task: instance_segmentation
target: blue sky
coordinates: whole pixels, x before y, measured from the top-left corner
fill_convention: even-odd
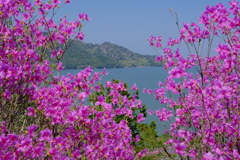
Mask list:
[[[134,52],[144,54],[157,55],[153,48],[149,46],[147,39],[150,35],[161,36],[166,40],[171,37],[178,37],[178,32],[169,10],[171,8],[178,13],[180,26],[185,22],[197,22],[201,13],[204,11],[207,5],[214,5],[220,2],[228,6],[229,1],[225,0],[71,0],[73,1],[69,4],[61,6],[58,16],[67,15],[68,20],[73,20],[77,19],[79,13],[87,13],[91,19],[91,21],[85,23],[83,29],[85,36],[85,42],[96,44],[100,44],[104,42],[110,42],[125,47]]]

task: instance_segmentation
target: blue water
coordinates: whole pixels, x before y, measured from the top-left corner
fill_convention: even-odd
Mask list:
[[[150,89],[154,89],[158,87],[158,82],[160,81],[164,82],[168,74],[166,70],[163,69],[163,67],[141,67],[139,68],[130,68],[112,69],[108,69],[106,70],[109,74],[103,77],[101,81],[103,83],[106,81],[111,81],[112,79],[121,80],[124,82],[128,83],[128,87],[130,88],[135,84],[136,84],[139,90],[139,96],[143,103],[146,104],[147,109],[156,110],[161,108],[161,107],[157,100],[155,100],[154,96],[149,94],[143,93],[143,88]],[[165,129],[165,128],[159,120],[154,115],[150,116],[150,114],[143,123],[149,123],[152,121],[156,121],[157,123],[157,129],[159,134],[162,134]],[[79,72],[81,70],[77,69],[74,69],[70,70],[65,70],[61,71],[61,75],[67,75],[69,72],[73,75]],[[94,69],[95,72],[100,72],[103,70],[101,69]]]

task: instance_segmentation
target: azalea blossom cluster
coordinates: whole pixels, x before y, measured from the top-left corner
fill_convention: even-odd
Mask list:
[[[240,44],[239,33],[240,11],[239,2],[234,0],[229,3],[230,7],[228,10],[221,2],[215,6],[208,6],[201,16],[198,24],[191,22],[190,24],[184,23],[183,27],[180,31],[180,38],[175,40],[169,39],[166,49],[161,47],[163,54],[155,59],[164,63],[164,68],[168,70],[169,75],[164,83],[160,82],[158,88],[154,90],[154,94],[157,100],[162,104],[166,104],[166,107],[160,110],[149,112],[154,114],[162,121],[167,121],[172,118],[170,129],[165,132],[171,137],[165,145],[169,147],[168,151],[179,155],[181,159],[202,159],[206,160],[225,159],[240,159],[240,102],[239,74],[240,66]],[[181,43],[185,43],[189,52],[186,58],[182,55],[177,45]],[[161,42],[152,35],[149,39],[150,45],[156,48],[163,45],[158,43]],[[216,53],[212,55],[213,39],[219,43],[215,50]],[[199,72],[195,74],[187,71],[193,67]],[[175,98],[167,96],[170,91],[171,95],[176,94]]]
[[[89,21],[88,15],[84,13],[80,14],[78,19],[73,22],[69,22],[65,17],[60,19],[59,23],[53,22],[53,17],[59,8],[61,0],[54,0],[47,2],[40,0],[36,0],[32,2],[28,0],[0,0],[0,106],[0,159],[107,159],[134,159],[134,152],[132,146],[133,138],[127,121],[123,119],[118,123],[114,120],[116,116],[123,115],[132,119],[132,108],[142,108],[142,102],[135,97],[130,99],[118,93],[127,89],[120,83],[107,82],[106,87],[110,88],[111,92],[107,95],[97,97],[97,101],[93,104],[88,101],[88,97],[96,91],[99,91],[99,87],[96,83],[102,76],[106,74],[105,70],[100,73],[92,73],[91,66],[75,75],[61,76],[53,76],[53,69],[60,70],[63,68],[60,61],[68,47],[76,40],[83,40],[84,36],[81,30],[84,21]],[[57,66],[51,65],[47,58],[48,56],[57,60]],[[143,120],[143,114],[139,114],[138,119],[139,122]],[[110,97],[111,101],[107,103],[105,97]],[[65,3],[70,3],[70,0],[66,0]]]
[[[1,155],[7,159],[21,158],[19,157],[36,158],[47,157],[55,159],[75,159],[84,157],[90,159],[100,159],[104,157],[109,159],[119,157],[126,159],[133,159],[133,152],[131,144],[132,141],[131,132],[126,120],[122,120],[118,125],[113,118],[117,115],[127,115],[131,118],[131,107],[135,107],[132,103],[123,97],[117,101],[117,104],[125,103],[124,108],[120,108],[114,109],[113,104],[105,103],[104,98],[99,96],[97,101],[94,106],[85,104],[85,98],[89,96],[92,92],[94,83],[99,79],[100,73],[96,73],[91,78],[92,68],[87,68],[74,76],[70,75],[67,77],[54,77],[54,79],[49,86],[40,87],[34,91],[34,95],[30,98],[35,101],[37,108],[28,107],[28,116],[39,118],[39,122],[27,127],[27,130],[23,130],[26,134],[7,133],[9,132],[5,124],[2,125],[1,136]],[[97,111],[95,107],[99,105],[103,107],[102,111]],[[107,87],[115,88],[114,84]],[[119,90],[126,89],[122,87],[118,87]],[[114,89],[111,91],[115,92],[118,91]]]

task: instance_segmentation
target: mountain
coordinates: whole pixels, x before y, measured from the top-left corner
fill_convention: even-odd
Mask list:
[[[155,58],[156,56],[147,55],[143,55],[136,53],[132,52],[126,48],[107,42],[105,42],[101,44],[95,44],[87,43],[80,41],[75,41],[71,47],[67,50],[61,61],[65,67],[65,69],[80,69],[85,68],[90,65],[93,68],[124,68],[133,67],[156,66],[162,66],[162,64],[158,62],[155,62]]]

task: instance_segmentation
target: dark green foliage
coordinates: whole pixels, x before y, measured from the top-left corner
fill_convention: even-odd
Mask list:
[[[139,143],[137,147],[136,145],[136,150],[139,151],[143,150],[143,149],[147,148],[151,151],[153,151],[162,147],[163,147],[165,142],[169,139],[169,136],[166,134],[160,135],[160,137],[157,133],[156,128],[156,123],[157,122],[153,121],[149,124],[140,124],[138,129],[140,132],[141,141]]]
[[[140,135],[141,139],[139,143],[134,148],[137,153],[145,149],[146,149],[150,152],[155,151],[159,151],[160,149],[160,152],[155,154],[152,154],[142,157],[141,160],[150,160],[161,159],[165,159],[169,155],[172,157],[174,157],[174,155],[170,153],[169,152],[165,144],[163,143],[167,142],[170,138],[171,137],[167,134],[158,135],[156,129],[156,123],[157,122],[153,121],[149,124],[140,124],[138,130],[140,131]]]

